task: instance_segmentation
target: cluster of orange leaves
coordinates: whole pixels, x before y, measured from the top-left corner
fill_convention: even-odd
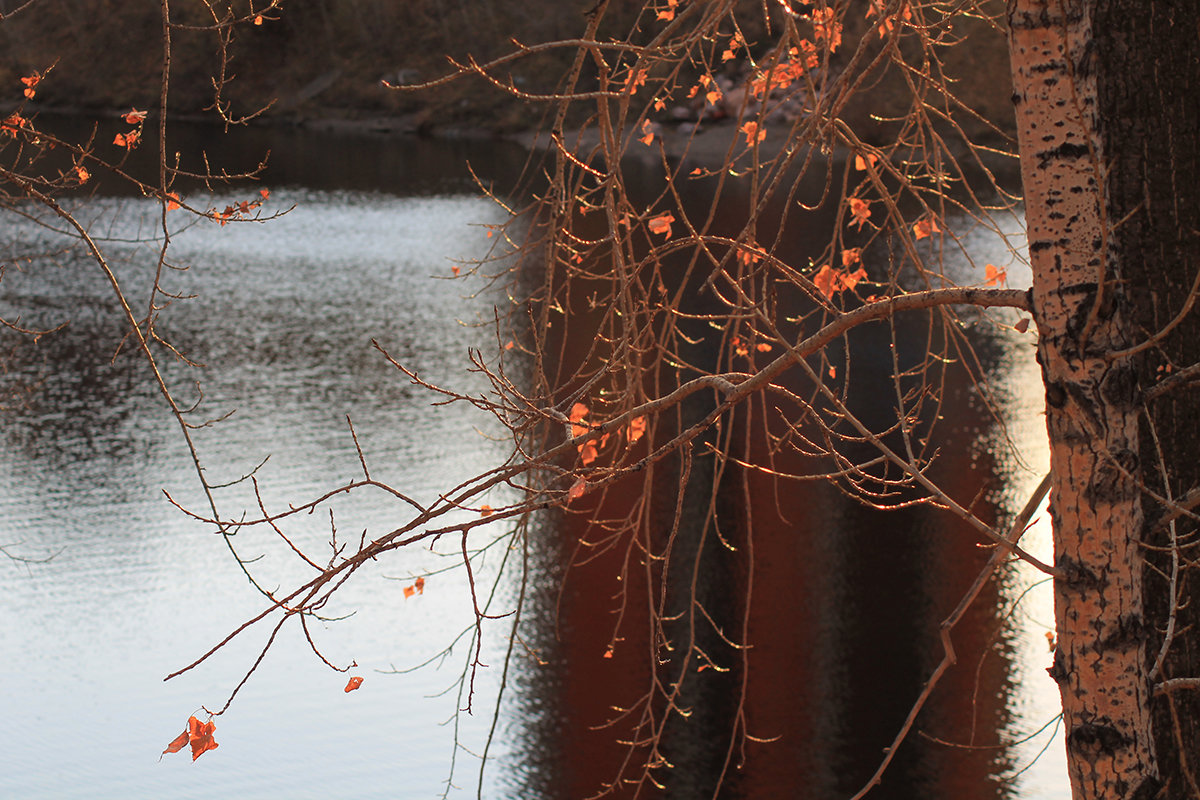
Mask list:
[[[750,343],[743,340],[739,336],[735,336],[731,339],[730,343],[734,349],[735,354],[742,357],[747,357],[750,353]],[[753,347],[757,352],[768,352],[772,350],[772,345],[765,342],[760,342]]]
[[[413,584],[403,587],[403,593],[406,600],[417,594],[423,594],[423,590],[425,585],[425,579],[422,577],[417,577]]]
[[[171,741],[163,752],[163,755],[178,752],[184,747],[190,745],[193,761],[206,752],[217,748],[218,744],[213,737],[216,725],[211,720],[206,723],[201,723],[194,715],[188,718],[188,727],[175,739]]]
[[[744,40],[740,32],[735,32],[730,40],[727,49],[721,53],[721,59],[723,62],[733,60],[737,55],[737,50],[741,48],[744,44]]]
[[[270,189],[263,189],[259,191],[260,200],[248,201],[226,206],[220,213],[214,210],[209,213],[223,226],[231,219],[237,219],[246,216],[262,206],[263,202],[269,198]]]
[[[886,13],[886,0],[870,0],[870,5],[864,16],[865,20],[877,15],[882,19],[875,29],[881,38],[895,30],[897,21],[911,22],[912,18],[912,12],[906,0],[902,2],[897,12],[890,15]]]
[[[22,94],[28,99],[32,99],[36,96],[36,91],[35,87],[39,84],[42,78],[41,74],[36,71],[28,76],[21,77],[20,80],[25,87]]]
[[[831,8],[816,8],[810,14],[813,23],[814,37],[818,42],[824,41],[831,54],[841,45],[842,36],[842,24],[835,18],[836,12]]]
[[[131,150],[140,143],[143,123],[147,116],[147,112],[133,109],[121,117],[128,124],[136,126],[131,130],[124,133],[116,133],[112,144]]]
[[[28,125],[28,120],[14,111],[0,122],[0,133],[12,138],[23,128]]]
[[[819,292],[827,301],[832,299],[835,294],[845,291],[853,291],[860,282],[868,278],[867,274],[861,264],[861,248],[848,248],[842,252],[842,269],[836,269],[827,264],[823,265],[813,278],[813,282]],[[857,270],[851,271],[850,268],[856,264],[860,265]]]
[[[816,68],[819,63],[819,58],[815,45],[806,39],[800,42],[800,47],[789,48],[787,61],[773,66],[750,82],[750,90],[755,97],[760,99],[774,90],[783,90],[802,77],[806,71]]]
[[[572,438],[576,438],[587,434],[592,428],[587,421],[590,410],[588,406],[581,402],[575,402],[568,416]],[[599,457],[599,450],[605,447],[610,437],[610,433],[605,433],[597,441],[590,439],[577,445],[581,463],[585,467],[593,463]],[[631,446],[641,439],[646,432],[647,420],[643,415],[630,420],[625,432],[627,444]],[[582,477],[577,479],[568,492],[568,501],[573,500],[582,495],[586,489],[586,480]]]
[[[708,74],[703,74],[698,78],[698,83],[692,86],[687,96],[690,99],[696,97],[702,87],[707,90],[705,96],[707,104],[715,104],[721,99],[723,95],[719,87],[713,82],[713,78]]]

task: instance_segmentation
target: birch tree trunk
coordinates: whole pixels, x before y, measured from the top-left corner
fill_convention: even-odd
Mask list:
[[[1050,504],[1055,546],[1055,608],[1058,642],[1051,671],[1062,695],[1068,764],[1074,798],[1200,797],[1188,759],[1198,760],[1196,689],[1177,682],[1178,696],[1163,678],[1200,676],[1200,595],[1178,613],[1176,600],[1188,589],[1187,554],[1174,546],[1188,540],[1180,521],[1166,526],[1162,496],[1179,497],[1198,485],[1197,396],[1167,395],[1155,382],[1200,361],[1200,330],[1189,320],[1161,339],[1153,338],[1186,309],[1194,271],[1200,267],[1200,172],[1197,168],[1200,12],[1196,3],[1154,0],[1009,0],[1010,50],[1033,275],[1032,301],[1040,335],[1038,354],[1044,376],[1053,479]]]

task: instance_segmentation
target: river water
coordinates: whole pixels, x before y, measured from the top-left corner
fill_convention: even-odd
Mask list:
[[[121,343],[122,325],[102,275],[43,228],[5,220],[9,265],[0,282],[0,314],[29,326],[70,325],[33,343],[6,340],[0,420],[0,546],[21,560],[0,559],[1,796],[19,798],[375,798],[473,796],[498,670],[480,671],[473,715],[456,714],[466,645],[437,658],[472,621],[465,580],[439,552],[407,552],[365,571],[341,591],[329,616],[353,615],[312,631],[323,655],[366,679],[357,692],[313,655],[299,630],[287,628],[216,727],[220,748],[193,763],[185,754],[158,756],[191,715],[221,706],[263,646],[267,631],[251,631],[196,670],[165,683],[162,678],[198,657],[264,605],[218,536],[174,506],[203,509],[190,457],[141,364]],[[485,323],[507,297],[481,279],[450,280],[455,263],[487,254],[486,224],[502,221],[502,211],[475,191],[463,162],[499,186],[513,181],[525,156],[503,145],[255,131],[228,140],[186,129],[179,146],[243,168],[271,149],[267,211],[291,210],[270,224],[195,225],[175,235],[168,288],[185,297],[164,312],[162,326],[203,370],[203,408],[225,420],[196,434],[209,480],[228,482],[255,469],[264,507],[279,509],[361,476],[349,416],[372,475],[425,502],[507,455],[487,417],[468,407],[436,406],[371,347],[372,340],[430,382],[483,390],[466,350],[497,346]],[[756,734],[779,742],[750,746],[745,767],[730,780],[728,797],[844,797],[864,781],[937,658],[936,631],[980,559],[976,545],[929,514],[873,515],[828,491],[795,494],[787,536],[764,523],[758,593],[772,609],[754,624],[764,646],[750,707]],[[1060,745],[1051,728],[1015,747],[966,749],[935,743],[928,737],[986,745],[1019,739],[1053,721],[1055,701],[1044,634],[1052,620],[1047,587],[1016,571],[985,596],[964,627],[961,666],[875,796],[893,798],[1066,798]],[[560,594],[549,577],[530,605],[546,663],[522,666],[502,715],[483,789],[486,797],[575,799],[597,788],[611,757],[593,726],[628,686],[623,666],[597,658],[598,578],[584,571]],[[988,335],[988,375],[1005,402],[999,422],[972,408],[969,386],[958,388],[961,451],[948,465],[1001,513],[1021,507],[1047,462],[1031,338],[1011,332]],[[155,263],[156,204],[102,191],[81,212],[108,249],[137,309],[147,305],[145,282]],[[388,529],[406,512],[394,498],[360,493],[295,533],[309,546]],[[681,766],[671,797],[692,797],[712,764],[705,740],[724,724],[716,696],[710,713],[671,742]],[[271,589],[306,574],[272,538],[247,536],[237,545]],[[218,207],[256,195],[257,184],[210,197],[193,188],[188,199]],[[1001,244],[979,233],[972,248],[984,261],[1008,259]],[[253,510],[257,501],[245,483],[222,492],[223,503]],[[574,534],[571,520],[548,517],[539,524],[544,541]],[[485,650],[499,660],[504,631],[488,631]],[[1003,435],[1017,442],[1026,463],[1000,454]],[[1044,554],[1048,536],[1040,523],[1025,541]],[[404,596],[415,575],[432,571],[422,594]],[[187,396],[188,371],[172,366],[168,376]],[[52,256],[19,262],[12,255],[50,252]],[[1014,263],[1009,285],[1028,280]],[[501,581],[500,600],[516,591]]]

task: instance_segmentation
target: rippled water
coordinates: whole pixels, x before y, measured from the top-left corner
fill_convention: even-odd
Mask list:
[[[157,758],[190,714],[221,705],[263,645],[268,630],[250,631],[204,666],[165,684],[161,678],[197,657],[264,605],[220,540],[167,501],[164,490],[187,508],[203,509],[188,454],[138,358],[119,348],[123,330],[104,280],[87,261],[70,252],[3,275],[0,312],[30,325],[71,324],[7,356],[0,433],[0,546],[37,564],[0,560],[0,709],[7,724],[0,753],[0,796],[25,798],[226,797],[434,797],[458,757],[454,783],[471,795],[478,763],[453,740],[478,749],[491,717],[455,715],[455,682],[468,655],[462,644],[437,668],[390,676],[433,657],[472,621],[464,577],[457,573],[431,577],[422,595],[404,599],[411,576],[449,561],[433,552],[408,552],[349,583],[328,613],[355,615],[314,632],[324,654],[367,678],[360,691],[343,693],[346,677],[319,664],[296,629],[282,636],[216,728],[220,748],[193,764],[186,754]],[[481,257],[489,244],[480,225],[501,219],[497,209],[468,190],[462,158],[512,172],[520,156],[503,149],[376,139],[347,141],[301,134],[268,142],[275,151],[269,210],[293,209],[270,225],[196,225],[175,236],[170,290],[190,297],[164,311],[162,326],[190,356],[204,363],[204,409],[230,418],[196,435],[208,476],[216,483],[233,480],[270,457],[256,474],[264,504],[274,510],[360,476],[361,468],[345,417],[351,416],[372,475],[425,500],[505,455],[482,415],[456,406],[436,408],[370,346],[372,339],[427,380],[471,388],[467,347],[496,345],[488,329],[464,324],[488,319],[504,294],[478,280],[449,280],[454,260]],[[731,797],[762,797],[804,785],[823,798],[861,780],[928,672],[933,637],[976,553],[920,514],[878,519],[825,493],[796,495],[800,546],[765,524],[760,596],[777,612],[764,626],[761,732],[783,739],[752,762],[754,776],[731,780]],[[603,777],[594,739],[572,735],[627,677],[596,657],[593,597],[586,573],[560,597],[555,586],[529,608],[548,645],[546,667],[518,675],[486,795],[567,799]],[[976,712],[1012,739],[1053,719],[1055,700],[1042,634],[1051,617],[1047,590],[1037,589],[1008,611],[1034,578],[1015,576],[980,609],[970,641],[996,644],[984,669],[973,665],[929,730],[960,731]],[[1035,762],[1048,733],[1013,750],[973,757],[923,748],[886,779],[879,797],[1064,798],[1059,742]],[[996,508],[1020,508],[1045,462],[1038,382],[1026,336],[994,339],[993,377],[1007,399],[1002,416],[1030,465],[997,456],[1001,431],[976,411],[963,411],[961,471],[999,466],[1007,481],[988,489]],[[138,198],[99,197],[84,212],[110,248],[136,308],[146,307],[145,280],[156,259],[153,238],[157,207]],[[343,541],[388,530],[407,515],[393,498],[364,494],[334,504],[334,525]],[[268,535],[242,535],[237,546],[271,587],[301,578],[305,571]],[[703,719],[680,741],[683,781],[707,770]],[[330,537],[331,520],[323,516],[293,530],[315,549]],[[13,227],[13,237],[28,248],[45,250],[53,240],[37,228]],[[228,508],[253,508],[257,502],[245,483],[220,493]],[[484,670],[476,703],[483,709],[496,687],[495,670]],[[269,144],[255,132],[224,154],[231,158]],[[982,238],[973,248],[999,263],[995,242]],[[172,367],[170,378],[187,396],[188,371]],[[1047,546],[1044,524],[1030,533],[1034,549]],[[242,194],[210,199],[218,207]]]

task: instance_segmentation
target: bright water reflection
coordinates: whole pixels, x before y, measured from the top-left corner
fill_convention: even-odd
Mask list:
[[[3,304],[30,325],[71,321],[65,330],[18,350],[5,383],[26,392],[4,416],[0,449],[0,542],[22,557],[56,556],[46,564],[0,563],[0,677],[8,688],[0,702],[5,720],[0,796],[30,798],[436,796],[454,751],[452,728],[440,726],[456,709],[456,696],[423,699],[452,685],[466,654],[460,647],[442,668],[400,677],[379,676],[374,670],[412,666],[438,652],[471,618],[459,577],[430,579],[424,595],[405,601],[399,580],[440,563],[427,553],[401,557],[345,586],[330,614],[358,613],[318,634],[324,653],[339,664],[357,659],[367,683],[354,695],[341,692],[346,678],[319,665],[296,630],[284,634],[216,730],[221,749],[192,765],[184,754],[155,763],[158,753],[202,703],[218,708],[263,644],[266,630],[236,642],[210,665],[164,685],[161,678],[198,655],[263,605],[218,539],[167,503],[161,489],[193,508],[202,508],[187,454],[141,363],[127,352],[108,363],[123,333],[104,283],[84,259],[66,256],[58,266],[5,275]],[[491,316],[492,295],[463,298],[479,285],[450,281],[451,259],[482,256],[487,240],[474,223],[496,221],[495,208],[471,196],[403,198],[379,193],[275,190],[271,207],[296,209],[269,225],[197,225],[177,236],[172,259],[190,270],[167,277],[170,290],[197,297],[171,306],[162,323],[191,356],[207,364],[204,407],[214,416],[236,409],[234,416],[197,437],[210,479],[221,484],[271,457],[257,475],[267,506],[276,508],[357,477],[362,473],[345,418],[351,415],[373,475],[424,501],[503,454],[472,428],[488,422],[456,406],[435,411],[370,345],[371,338],[431,381],[478,385],[466,371],[468,346],[495,346],[485,330],[459,324]],[[334,506],[342,538],[380,534],[406,518],[405,511],[377,495]],[[88,213],[111,239],[152,230],[156,208],[141,201],[97,200]],[[268,587],[288,583],[305,574],[267,538],[239,537],[245,555],[268,554],[253,566]],[[144,304],[154,244],[113,244],[134,302]],[[330,536],[327,516],[297,535],[314,550]],[[254,506],[245,486],[221,493],[231,509]],[[464,742],[479,746],[480,719],[459,733]],[[473,785],[469,762],[458,781]],[[485,676],[478,704],[492,691]]]

